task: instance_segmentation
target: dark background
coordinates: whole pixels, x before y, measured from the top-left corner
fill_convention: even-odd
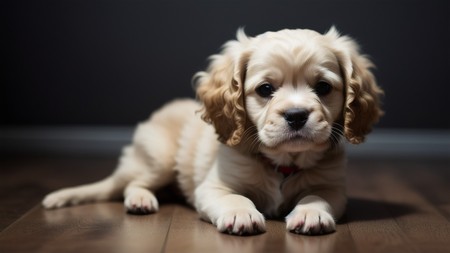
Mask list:
[[[130,0],[79,0],[31,1],[7,0],[0,3],[1,23],[1,53],[0,126],[8,127],[85,125],[90,126],[130,126],[146,118],[150,112],[168,100],[178,97],[193,96],[191,78],[194,73],[206,67],[207,57],[218,52],[224,42],[234,38],[237,28],[243,26],[249,35],[256,35],[265,31],[286,28],[309,28],[325,33],[333,24],[344,34],[352,36],[360,43],[364,52],[371,56],[377,67],[375,71],[379,84],[385,90],[384,107],[387,113],[377,126],[381,128],[450,129],[450,122],[448,114],[450,94],[449,61],[450,8],[448,0],[394,1],[279,0],[275,1],[199,0],[134,1]]]

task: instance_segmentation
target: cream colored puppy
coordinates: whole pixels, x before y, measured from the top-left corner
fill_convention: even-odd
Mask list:
[[[265,231],[265,218],[285,217],[287,230],[295,233],[310,234],[328,233],[335,230],[335,222],[343,213],[346,205],[345,182],[345,157],[342,141],[345,137],[351,143],[360,143],[382,113],[379,107],[379,96],[382,92],[370,71],[372,64],[365,56],[361,55],[355,42],[348,37],[341,35],[333,28],[324,35],[310,30],[285,30],[265,33],[256,37],[247,37],[242,30],[238,31],[237,39],[226,43],[221,54],[212,56],[207,71],[198,73],[195,78],[197,93],[200,103],[192,100],[177,100],[165,106],[137,127],[132,144],[124,149],[119,166],[111,176],[97,183],[59,190],[48,195],[43,201],[45,208],[55,208],[87,202],[113,199],[124,196],[126,209],[132,213],[150,213],[158,210],[158,203],[154,191],[176,180],[189,203],[195,207],[203,219],[212,223],[222,232],[234,234],[255,234]]]

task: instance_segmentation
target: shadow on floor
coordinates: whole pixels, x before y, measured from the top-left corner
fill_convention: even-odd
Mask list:
[[[376,200],[366,199],[353,197],[349,197],[347,205],[347,210],[344,216],[339,223],[343,223],[355,221],[361,221],[380,220],[384,219],[395,218],[416,212],[417,212],[416,208],[410,205],[399,203],[395,203]]]

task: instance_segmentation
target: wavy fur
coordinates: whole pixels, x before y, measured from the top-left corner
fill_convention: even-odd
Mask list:
[[[240,143],[243,134],[245,130],[246,120],[246,114],[245,110],[243,88],[246,70],[245,69],[250,53],[244,52],[242,44],[248,39],[241,29],[238,32],[239,41],[231,41],[225,44],[222,53],[211,57],[208,69],[204,72],[200,72],[195,75],[195,81],[197,92],[197,97],[203,102],[204,106],[202,110],[202,119],[209,123],[213,124],[221,142],[228,144],[227,145],[234,146]]]
[[[384,94],[377,84],[371,70],[374,66],[367,56],[360,54],[358,45],[348,36],[340,36],[334,27],[325,35],[334,41],[332,50],[334,50],[337,58],[340,63],[342,72],[344,77],[346,92],[346,98],[343,112],[344,122],[344,134],[346,138],[350,143],[357,144],[361,143],[365,140],[365,136],[371,131],[372,125],[376,123],[383,114],[380,105],[380,96]]]

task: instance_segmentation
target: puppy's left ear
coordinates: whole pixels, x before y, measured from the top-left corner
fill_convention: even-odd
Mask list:
[[[345,85],[345,102],[343,111],[344,127],[344,134],[349,143],[358,144],[363,142],[367,134],[371,131],[372,125],[378,121],[383,112],[380,107],[380,97],[383,93],[382,89],[378,86],[371,70],[374,66],[372,62],[365,56],[360,54],[358,45],[350,38],[346,36],[340,36],[334,27],[324,36],[332,40],[333,50],[339,62],[344,79]]]
[[[213,55],[207,71],[197,73],[195,77],[197,93],[197,97],[203,104],[202,115],[202,119],[213,125],[221,142],[231,146],[239,144],[245,131],[247,117],[245,109],[244,96],[244,84],[247,64],[251,54],[250,51],[245,51],[245,45],[248,43],[249,39],[244,33],[242,29],[238,30],[237,40],[230,41],[224,45],[222,52],[217,55]]]

